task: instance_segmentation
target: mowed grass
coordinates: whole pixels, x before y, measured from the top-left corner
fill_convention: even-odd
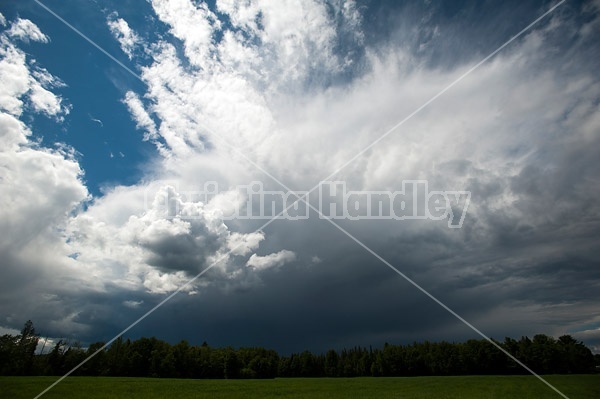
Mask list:
[[[454,377],[367,378],[342,378],[251,380],[196,380],[106,377],[69,377],[45,394],[42,398],[85,398],[89,399],[102,398],[201,398],[222,399],[315,398],[333,399],[340,398],[365,398],[382,399],[389,398],[416,399],[425,398],[448,399],[481,399],[518,398],[523,399],[558,398],[562,397],[533,376],[458,376]],[[600,375],[552,375],[544,378],[571,399],[600,399]],[[33,398],[58,379],[51,377],[0,377],[0,398]]]

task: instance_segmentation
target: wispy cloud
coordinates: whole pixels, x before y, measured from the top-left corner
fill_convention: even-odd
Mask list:
[[[123,52],[127,55],[130,60],[132,59],[137,48],[141,45],[142,41],[140,37],[132,30],[124,19],[118,17],[117,13],[111,13],[107,19],[107,23],[110,30],[119,43]]]
[[[96,123],[101,127],[103,127],[104,126],[102,121],[99,119],[97,119],[88,114],[89,117],[91,121]]]
[[[254,268],[258,270],[262,270],[269,269],[275,267],[279,267],[285,264],[296,260],[296,255],[293,251],[283,250],[276,253],[273,253],[265,256],[261,256],[254,254],[250,257],[246,265],[246,266]]]

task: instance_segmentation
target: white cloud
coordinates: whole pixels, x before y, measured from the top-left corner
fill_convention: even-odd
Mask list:
[[[261,66],[266,69],[266,80],[274,82],[303,80],[309,72],[316,70],[338,68],[337,60],[333,53],[333,45],[336,34],[335,28],[327,14],[326,5],[317,1],[298,1],[292,0],[276,2],[258,2],[250,1],[243,3],[228,1],[218,1],[217,6],[220,11],[229,15],[234,26],[243,29],[261,43],[260,56],[262,60]],[[240,64],[244,63],[236,55],[233,38],[229,36],[222,49],[226,50],[221,55],[225,61],[231,55]],[[237,38],[238,44],[247,47],[246,43]]]
[[[11,233],[3,238],[0,244],[0,254],[3,278],[0,284],[0,291],[7,296],[15,295],[22,290],[29,290],[28,299],[17,306],[13,303],[3,303],[2,310],[6,320],[20,320],[23,314],[34,315],[40,303],[47,304],[46,316],[51,313],[57,321],[62,319],[66,325],[72,322],[72,308],[66,304],[57,305],[57,291],[67,295],[79,291],[96,292],[99,287],[88,275],[89,270],[75,266],[74,260],[70,258],[63,234],[71,213],[76,211],[81,203],[88,199],[88,192],[82,181],[83,171],[73,155],[73,149],[58,143],[55,149],[46,148],[30,140],[31,131],[19,118],[28,104],[32,112],[41,112],[58,120],[69,110],[61,105],[61,99],[45,88],[60,85],[60,81],[41,68],[15,45],[13,39],[47,41],[45,37],[31,21],[17,20],[8,31],[0,34],[0,78],[4,84],[0,100],[0,185],[3,194],[0,199],[0,229]]]
[[[21,98],[30,88],[31,77],[25,59],[25,53],[16,48],[3,33],[0,37],[0,79],[3,83],[3,89],[0,95],[0,108],[18,117],[22,112],[23,102]]]
[[[102,282],[108,282],[128,290],[144,290],[154,294],[169,292],[177,289],[193,276],[208,267],[213,268],[211,283],[242,284],[244,279],[252,278],[243,273],[243,263],[232,257],[246,256],[257,249],[264,237],[262,233],[247,233],[233,232],[222,222],[222,213],[200,201],[188,201],[173,187],[156,182],[146,186],[119,187],[96,200],[85,213],[81,213],[72,219],[67,228],[67,233],[70,238],[69,249],[71,253],[78,253],[77,262],[96,272],[96,278]],[[196,292],[198,284],[192,284],[183,291],[190,293]]]
[[[136,309],[140,307],[144,302],[143,300],[138,301],[132,300],[125,300],[127,301],[123,301],[123,305],[129,308]]]
[[[219,29],[220,25],[218,20],[205,3],[194,3],[188,0],[153,0],[152,3],[154,10],[159,18],[170,25],[172,34],[183,41],[186,55],[189,59],[191,63],[204,69],[209,69],[209,59],[214,48],[212,40],[213,30]]]
[[[157,137],[156,127],[154,122],[144,107],[138,96],[133,91],[128,91],[123,101],[127,106],[133,118],[136,123],[136,127],[145,130],[144,140],[156,139]]]
[[[143,70],[143,78],[148,82],[149,90],[146,96],[152,104],[152,112],[161,120],[159,132],[170,154],[181,159],[189,157],[191,153],[204,151],[207,138],[214,143],[220,139],[225,139],[245,152],[249,148],[261,158],[273,158],[273,147],[284,140],[276,124],[265,93],[274,93],[291,87],[300,88],[311,72],[318,70],[327,73],[341,69],[331,47],[335,34],[323,4],[315,3],[292,2],[286,7],[264,3],[259,6],[251,4],[241,5],[219,4],[223,12],[231,12],[237,23],[249,29],[254,38],[247,39],[240,33],[225,30],[218,46],[213,44],[212,35],[221,28],[215,21],[215,16],[201,5],[197,7],[186,1],[158,1],[153,3],[158,16],[171,27],[173,34],[183,41],[187,58],[203,69],[191,71],[182,66],[174,47],[164,42],[156,46],[153,64]],[[257,8],[263,19],[261,28],[250,22],[254,11],[242,10]],[[147,120],[140,112],[132,111],[136,121]],[[287,34],[279,32],[280,27],[296,32]]]
[[[91,121],[96,123],[100,126],[98,127],[102,127],[104,126],[102,121],[99,119],[95,118],[88,114],[89,117]]]
[[[132,30],[124,19],[118,18],[116,14],[112,12],[107,19],[107,23],[111,32],[120,44],[122,50],[128,57],[131,60],[137,47],[141,44],[141,38]]]
[[[0,131],[3,139],[0,148],[0,174],[3,187],[2,205],[0,221],[7,229],[12,231],[11,238],[4,241],[4,246],[16,240],[28,240],[38,235],[49,233],[48,229],[55,228],[79,202],[87,198],[87,190],[80,180],[83,173],[68,147],[56,150],[35,147],[29,140],[30,130],[17,117],[22,114],[23,100],[29,101],[35,111],[57,116],[66,111],[60,105],[61,99],[42,87],[56,79],[40,68],[31,71],[27,65],[25,53],[18,49],[3,33],[0,39],[0,76],[8,89],[0,99],[0,107],[9,113],[0,112]],[[29,31],[40,32],[36,25],[24,24]]]
[[[235,232],[229,237],[228,244],[228,248],[233,255],[237,255],[242,256],[247,255],[256,250],[259,246],[260,242],[264,240],[264,234],[261,232],[257,232],[246,234],[242,234]]]
[[[144,69],[142,76],[149,88],[144,96],[151,105],[152,114],[161,122],[157,134],[164,139],[165,169],[191,187],[203,180],[198,176],[226,175],[225,185],[245,182],[251,176],[265,181],[265,176],[252,168],[248,170],[246,162],[230,145],[292,187],[308,188],[349,159],[404,117],[470,68],[470,64],[447,69],[423,67],[408,46],[382,51],[366,48],[368,67],[363,75],[343,85],[312,89],[297,83],[307,76],[334,76],[342,64],[332,50],[332,44],[342,32],[333,28],[331,15],[320,2],[261,3],[218,1],[218,11],[227,14],[236,30],[230,30],[218,23],[210,10],[186,1],[156,1],[154,5],[158,15],[188,50],[185,54],[203,69],[186,68],[172,45],[162,41],[155,47],[154,62]],[[598,92],[593,76],[564,76],[544,62],[549,53],[546,42],[555,24],[546,29],[529,33],[515,50],[504,52],[469,76],[370,151],[335,176],[345,180],[355,189],[394,189],[406,178],[426,178],[439,189],[467,189],[475,184],[505,187],[495,193],[472,203],[471,215],[486,214],[491,207],[500,209],[516,218],[518,195],[511,191],[507,176],[515,176],[531,161],[529,149],[542,142],[551,125],[558,140],[566,140],[573,134],[592,140],[597,121],[594,111],[587,106]],[[137,124],[153,131],[154,125],[138,98],[128,94],[130,110]],[[353,3],[334,6],[334,12],[343,15],[343,26],[360,27],[360,18]],[[572,109],[578,111],[576,121],[565,130],[560,115]],[[452,171],[445,166],[462,163],[470,167]],[[361,29],[355,29],[358,33],[354,40],[362,45]],[[213,33],[223,33],[220,42],[215,43]],[[530,71],[544,65],[546,69],[534,75]],[[203,28],[193,32],[191,20]],[[552,96],[558,92],[571,93],[565,96]],[[329,66],[319,70],[316,64]]]
[[[16,47],[9,37],[15,36],[24,39],[29,37],[33,40],[41,41],[39,34],[44,37],[36,26],[28,20],[19,20],[13,23],[8,31],[3,32],[0,36],[0,79],[3,83],[3,90],[0,94],[0,109],[19,117],[23,111],[24,100],[28,101],[36,112],[42,112],[50,116],[60,117],[60,114],[68,114],[68,108],[62,105],[62,99],[48,90],[49,88],[60,87],[64,85],[60,80],[50,74],[44,69],[36,66],[30,67],[27,62],[25,53]]]
[[[257,270],[264,270],[276,267],[279,267],[285,264],[296,260],[296,255],[294,252],[287,250],[281,250],[281,251],[264,256],[260,256],[255,254],[252,255],[247,262],[246,266],[253,268]]]
[[[29,132],[23,123],[10,114],[0,113],[0,149],[3,151],[14,151],[18,149],[21,144],[25,144],[27,141],[27,136]]]
[[[17,18],[17,20],[11,24],[11,26],[7,32],[8,35],[13,38],[19,39],[26,42],[30,40],[45,43],[49,40],[47,36],[43,34],[37,26],[31,20],[25,19]]]
[[[29,97],[35,111],[45,113],[48,115],[56,115],[60,113],[68,113],[68,108],[63,108],[61,98],[56,96],[55,94],[45,88],[41,84],[33,83],[30,89]]]

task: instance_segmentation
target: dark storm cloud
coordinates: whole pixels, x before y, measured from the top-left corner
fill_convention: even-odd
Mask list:
[[[555,93],[568,97],[556,109],[565,114],[537,117],[526,111],[536,93],[507,92],[500,120],[512,128],[502,133],[490,131],[490,147],[482,146],[480,153],[438,164],[428,176],[433,185],[447,189],[459,188],[472,191],[472,204],[462,229],[450,231],[444,223],[418,222],[340,222],[343,226],[412,279],[488,334],[498,338],[543,332],[554,334],[568,332],[594,317],[594,303],[598,298],[598,262],[593,249],[598,236],[598,126],[589,105],[598,103],[597,79],[589,55],[597,53],[599,46],[590,44],[590,34],[577,31],[577,23],[596,12],[574,4],[555,14],[559,27],[551,30],[551,17],[538,27],[547,44],[531,49],[514,46],[506,50],[508,55],[527,57],[529,69],[515,68],[516,83],[507,82],[500,85],[522,84],[544,70]],[[262,251],[268,253],[284,248],[297,252],[299,259],[279,269],[260,272],[260,284],[224,292],[218,283],[195,296],[179,298],[148,320],[147,329],[177,340],[182,334],[197,342],[205,339],[216,345],[262,345],[285,350],[351,345],[379,345],[385,341],[408,342],[425,339],[465,339],[476,334],[323,220],[314,217],[305,222],[278,222],[268,227]],[[389,51],[389,43],[406,47],[427,65],[449,69],[490,52],[546,9],[542,4],[489,6],[468,4],[452,9],[435,2],[422,11],[406,6],[395,12],[388,11],[383,31],[369,30],[366,37]],[[497,168],[482,166],[479,157],[496,157]],[[182,326],[166,328],[163,320],[176,318]],[[182,253],[199,251],[186,242]],[[379,12],[370,8],[364,11],[367,25],[371,14]],[[169,254],[171,242],[156,252]],[[479,88],[493,97],[494,87]],[[312,256],[318,256],[322,263],[311,263]],[[580,90],[569,88],[584,81]],[[469,116],[477,118],[476,107]],[[545,112],[543,106],[533,111]],[[373,148],[376,154],[384,148]]]
[[[204,224],[200,223],[193,223],[192,227],[188,233],[177,234],[173,235],[161,235],[145,241],[141,243],[141,246],[151,252],[146,259],[147,264],[160,268],[165,271],[176,271],[181,270],[189,272],[193,275],[199,272],[202,268],[206,267],[207,258],[215,254],[218,249],[223,245],[223,238],[208,230]]]

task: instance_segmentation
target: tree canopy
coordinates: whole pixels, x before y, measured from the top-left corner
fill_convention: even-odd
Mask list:
[[[409,345],[386,344],[378,349],[358,347],[337,351],[332,349],[322,354],[316,354],[306,351],[285,356],[279,355],[276,351],[258,347],[248,348],[212,348],[205,342],[199,346],[183,341],[173,345],[153,337],[134,340],[119,338],[98,353],[75,371],[72,375],[186,378],[230,378],[323,377],[458,375],[489,374],[524,374],[528,372],[486,340],[470,340],[460,343],[419,341]],[[39,340],[32,322],[28,321],[19,335],[5,335],[0,337],[0,375],[63,375],[104,346],[102,342],[93,343],[86,348],[75,342],[58,341],[45,354],[43,349],[35,353]],[[566,334],[557,339],[540,334],[531,338],[523,337],[518,340],[507,337],[498,344],[537,373],[588,373],[596,371],[600,364],[600,355],[594,356],[583,343]]]

